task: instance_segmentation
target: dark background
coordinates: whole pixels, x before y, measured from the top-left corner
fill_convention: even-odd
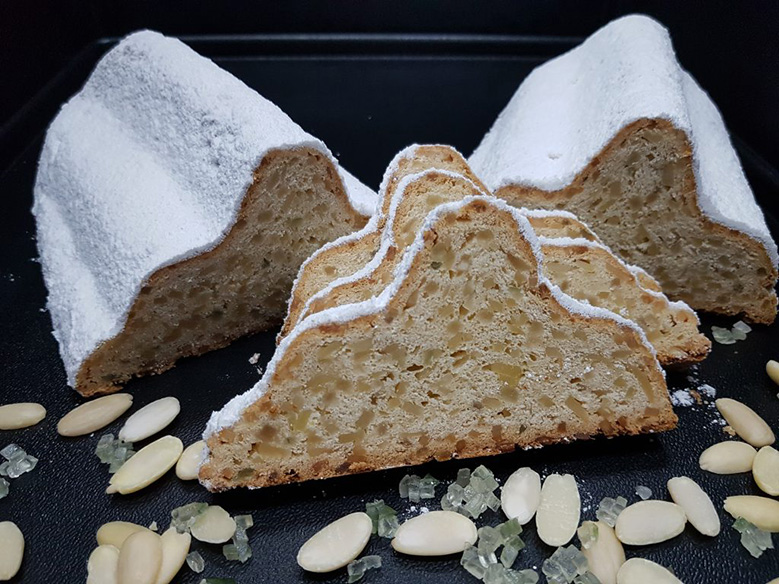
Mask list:
[[[0,518],[16,521],[28,540],[25,561],[14,583],[83,582],[96,528],[110,519],[167,525],[170,509],[199,499],[222,505],[232,514],[252,512],[258,525],[249,532],[256,557],[244,566],[223,562],[219,546],[195,545],[208,562],[202,577],[184,568],[176,582],[197,584],[203,576],[231,576],[242,584],[274,582],[344,583],[344,570],[323,577],[305,576],[293,560],[299,545],[324,524],[379,497],[409,517],[409,505],[397,499],[397,483],[408,471],[452,481],[459,467],[485,463],[503,480],[517,467],[528,465],[543,473],[572,472],[581,484],[585,518],[592,519],[599,499],[620,494],[635,502],[634,487],[642,483],[665,499],[665,479],[682,473],[700,482],[716,502],[724,528],[719,538],[704,538],[688,527],[680,537],[656,546],[629,548],[627,552],[671,566],[686,584],[762,584],[779,575],[779,554],[771,551],[756,561],[741,547],[720,502],[729,494],[760,494],[749,474],[718,476],[702,472],[696,463],[700,450],[724,438],[711,403],[678,410],[680,429],[660,435],[577,443],[465,462],[458,461],[275,488],[208,495],[195,482],[183,483],[170,473],[156,484],[127,498],[102,494],[108,475],[92,454],[99,435],[66,441],[55,435],[56,420],[81,401],[66,385],[45,305],[45,289],[36,259],[34,222],[29,210],[42,133],[59,105],[76,91],[109,43],[97,41],[146,27],[185,37],[188,43],[277,103],[310,133],[322,138],[349,169],[375,187],[390,156],[412,141],[452,143],[468,155],[525,75],[617,15],[637,11],[651,14],[669,27],[681,60],[718,102],[733,133],[749,178],[776,237],[779,182],[779,157],[772,138],[779,135],[779,39],[779,2],[663,2],[447,1],[249,2],[120,2],[0,0],[0,192],[3,198],[0,235],[0,401],[41,401],[50,411],[45,421],[34,428],[2,434],[0,445],[16,441],[41,460],[36,470],[12,482],[10,495],[0,502]],[[228,348],[183,361],[167,374],[134,380],[126,388],[135,398],[134,410],[162,396],[175,395],[182,401],[182,413],[167,430],[188,444],[198,438],[210,411],[256,382],[260,374],[247,360],[257,352],[263,367],[273,354],[275,330],[239,340]],[[708,383],[717,388],[718,396],[739,398],[755,408],[776,428],[779,418],[777,388],[764,373],[765,360],[777,357],[779,326],[757,326],[746,341],[730,346],[715,345],[711,356],[693,372],[668,375],[671,391]],[[381,554],[386,566],[365,579],[371,583],[476,583],[452,558],[419,560],[392,553],[386,540],[373,539],[365,553]],[[528,529],[520,567],[537,566],[553,551],[539,542],[532,527]],[[702,331],[709,335],[711,324],[730,326],[734,320],[703,315]],[[502,519],[489,512],[483,520],[492,526]],[[242,35],[227,40],[202,35]],[[121,419],[102,432],[117,432]]]
[[[523,0],[346,0],[276,1],[242,0],[223,2],[212,0],[1,0],[0,5],[0,135],[23,131],[13,125],[21,108],[34,106],[33,98],[72,57],[96,39],[123,35],[140,28],[152,28],[171,35],[245,35],[263,33],[430,33],[586,36],[618,15],[637,12],[649,13],[670,28],[682,64],[689,69],[720,107],[732,131],[774,166],[779,168],[779,151],[773,143],[779,134],[779,2],[772,0],[663,0],[659,1]],[[12,145],[16,152],[22,144],[25,140]]]

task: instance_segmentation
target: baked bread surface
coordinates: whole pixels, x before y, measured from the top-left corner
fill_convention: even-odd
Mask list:
[[[200,470],[200,481],[214,492],[239,486],[259,487],[453,458],[467,458],[603,434],[608,436],[667,430],[676,425],[662,370],[638,326],[608,311],[580,303],[554,288],[540,271],[540,246],[528,222],[519,212],[491,197],[471,198],[439,206],[428,217],[397,269],[394,280],[378,297],[358,304],[336,307],[308,317],[280,344],[260,383],[213,415],[205,432],[209,452]]]
[[[362,227],[376,205],[376,194],[340,168],[323,143],[303,131],[275,105],[179,41],[148,31],[131,34],[103,57],[81,91],[64,105],[47,131],[36,178],[34,197],[38,249],[48,293],[47,303],[69,383],[85,396],[114,391],[133,376],[164,371],[181,358],[226,345],[234,338],[280,323],[296,269],[312,252],[326,242]]]
[[[642,267],[658,281],[668,297],[685,301],[694,308],[731,315],[743,315],[756,322],[771,323],[776,316],[777,248],[745,177],[723,121],[714,103],[677,61],[667,30],[649,17],[634,15],[614,20],[571,51],[538,67],[526,78],[468,161],[494,194],[517,206],[569,210],[590,226],[607,245],[625,261]]]

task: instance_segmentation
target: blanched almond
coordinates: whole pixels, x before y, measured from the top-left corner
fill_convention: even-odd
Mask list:
[[[727,422],[740,437],[753,446],[757,448],[775,443],[775,437],[773,432],[766,422],[753,410],[744,404],[736,400],[728,398],[720,398],[714,403]]]
[[[148,404],[133,414],[127,419],[118,436],[122,441],[136,443],[158,433],[170,424],[180,412],[180,404],[178,399],[174,397],[164,397]]]
[[[568,474],[564,475],[552,474],[545,479],[540,495],[540,500],[536,515],[536,524],[539,537],[548,545],[558,547],[566,545],[573,537],[579,524],[581,503],[578,488],[574,477]]]
[[[540,475],[530,468],[526,467],[517,470],[507,479],[501,490],[501,506],[503,511],[509,519],[516,518],[522,526],[526,524],[534,517],[540,502],[541,486]]]
[[[26,428],[38,424],[46,416],[46,409],[38,403],[24,402],[0,406],[0,430],[12,430]]]
[[[178,478],[182,480],[193,480],[197,478],[202,455],[206,445],[205,441],[201,440],[188,446],[183,452],[176,465],[175,471]]]
[[[208,506],[205,511],[199,514],[192,525],[190,530],[193,537],[198,540],[204,542],[217,544],[226,542],[231,539],[235,532],[236,528],[236,524],[233,518],[220,506]]]
[[[719,517],[713,503],[709,497],[696,482],[687,477],[674,477],[667,482],[667,487],[674,502],[682,508],[690,524],[703,535],[714,536],[719,534],[721,527]]]
[[[754,459],[752,469],[754,480],[761,490],[770,495],[775,496],[779,496],[779,451],[769,446],[764,446],[758,452]]]
[[[13,522],[8,521],[4,521],[0,523],[0,552],[0,581],[7,581],[14,577],[18,572],[21,566],[24,554],[25,542],[24,537],[21,531]]]
[[[598,538],[586,549],[582,548],[582,554],[587,558],[589,569],[599,580],[603,584],[616,584],[619,569],[625,561],[624,549],[610,526],[599,521],[595,523],[598,530]]]
[[[779,532],[779,501],[760,496],[746,495],[726,497],[724,505],[725,510],[734,518],[742,517],[764,531],[773,532]]]
[[[174,527],[171,527],[161,535],[162,555],[161,566],[157,577],[156,584],[169,584],[180,570],[185,561],[191,545],[191,535],[188,533],[178,533]]]
[[[122,494],[127,494],[135,492],[147,486],[160,478],[171,468],[175,465],[183,450],[183,444],[178,438],[171,436],[165,436],[150,444],[139,451],[123,464],[110,480],[106,493],[110,494],[118,492]]]
[[[470,519],[458,513],[450,511],[433,511],[410,519],[399,527],[391,544],[394,549],[401,553],[417,556],[439,556],[462,552],[468,547],[476,542],[478,535],[476,526]]]
[[[122,415],[132,404],[132,395],[124,393],[117,393],[92,400],[77,407],[60,419],[57,428],[59,434],[68,437],[74,437],[89,434],[106,426]]]
[[[312,536],[300,549],[297,555],[297,562],[306,571],[318,573],[324,573],[333,571],[343,567],[359,556],[367,544],[371,535],[372,527],[371,519],[366,513],[357,512],[345,516],[331,523]]]
[[[119,521],[115,521],[104,524],[97,530],[96,538],[99,546],[110,545],[120,549],[128,537],[133,534],[140,531],[146,531],[148,528],[129,522]]]
[[[681,507],[674,503],[657,500],[639,501],[629,506],[618,516],[615,527],[616,536],[622,543],[630,545],[648,545],[666,541],[681,534],[686,524],[686,516]]]
[[[773,382],[779,385],[779,362],[773,360],[769,360],[766,365],[766,371],[769,376]]]
[[[631,558],[620,568],[617,579],[617,584],[683,584],[683,582],[677,578],[668,570],[662,566],[646,559],[638,558]]]
[[[120,552],[114,545],[99,545],[89,556],[87,567],[87,584],[117,584],[118,580],[118,563]]]
[[[700,469],[717,474],[733,474],[747,472],[751,470],[756,452],[754,448],[745,442],[735,441],[723,441],[708,448],[701,453],[699,460]]]
[[[118,584],[155,584],[162,560],[162,545],[160,536],[148,530],[132,534],[125,542],[120,552],[117,569],[118,579]]]

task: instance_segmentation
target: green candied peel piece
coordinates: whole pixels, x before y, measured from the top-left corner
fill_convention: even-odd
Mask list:
[[[517,571],[507,568],[501,564],[491,564],[485,571],[483,578],[484,584],[536,584],[540,578],[534,570],[528,570]]]
[[[470,546],[464,550],[460,562],[461,566],[473,576],[478,579],[482,579],[487,567],[490,563],[490,562],[482,558],[475,546]]]
[[[4,476],[14,480],[25,473],[33,470],[36,466],[38,462],[37,458],[28,454],[22,448],[15,444],[9,444],[0,451],[0,455],[7,460],[0,465],[0,476]]]
[[[500,499],[495,495],[494,491],[499,485],[492,472],[482,465],[472,472],[467,468],[459,470],[456,481],[448,486],[447,492],[441,500],[441,506],[443,510],[454,511],[475,519],[479,518],[482,513],[488,509],[496,511],[501,507]]]
[[[189,532],[190,528],[198,516],[208,508],[208,503],[195,502],[176,508],[171,511],[171,525],[176,529],[178,533],[184,533]]]
[[[734,344],[736,340],[729,329],[716,326],[711,327],[712,336],[714,341],[720,344],[727,345]]]
[[[438,479],[428,474],[422,478],[416,475],[405,475],[399,484],[399,493],[401,498],[407,498],[412,502],[417,503],[424,499],[432,499],[435,495],[435,488],[439,483]]]
[[[768,549],[773,549],[774,547],[770,533],[761,529],[742,517],[740,517],[733,523],[733,528],[741,534],[740,539],[742,545],[754,558],[758,558]]]
[[[638,485],[635,489],[636,494],[639,498],[643,500],[647,500],[651,498],[653,493],[650,488],[643,485]]]
[[[478,529],[478,541],[477,546],[480,554],[489,554],[495,552],[503,543],[504,539],[500,531],[494,527],[488,526],[483,526]]]
[[[516,584],[537,584],[540,578],[538,574],[534,570],[530,569],[525,569],[517,572],[519,577]]]
[[[528,569],[519,571],[513,570],[501,563],[497,563],[494,553],[487,556],[481,555],[476,546],[469,546],[463,553],[460,562],[461,566],[473,576],[487,584],[536,584],[539,580],[538,574],[533,570]]]
[[[372,523],[372,533],[385,538],[393,538],[399,526],[397,516],[397,512],[392,508],[386,505],[383,500],[377,500],[366,504],[366,512],[371,519]]]
[[[109,472],[112,474],[118,471],[125,462],[135,454],[132,443],[122,441],[109,433],[102,436],[99,440],[95,449],[95,455],[99,458],[100,462],[109,465]]]
[[[470,573],[478,578],[482,578],[488,569],[492,570],[490,577],[498,580],[502,578],[512,582],[516,574],[512,571],[506,572],[497,568],[489,568],[494,564],[498,563],[497,551],[502,545],[503,549],[500,554],[500,563],[503,569],[507,569],[512,567],[520,551],[525,548],[525,544],[519,535],[522,531],[522,527],[516,518],[495,526],[484,526],[478,529],[478,537],[477,544],[465,551],[461,560],[461,565]]]
[[[742,321],[737,321],[730,329],[716,326],[712,326],[711,329],[713,339],[718,343],[726,345],[734,344],[737,341],[744,341],[747,337],[747,333],[751,332],[752,328]]]
[[[462,468],[458,470],[456,481],[456,484],[463,488],[469,484],[471,471],[467,468]]]
[[[623,497],[619,496],[615,498],[606,497],[600,502],[596,512],[596,516],[598,520],[603,522],[611,527],[615,526],[617,518],[621,512],[627,507],[627,500]]]
[[[435,490],[436,486],[440,483],[440,481],[428,473],[428,474],[419,481],[419,493],[420,499],[431,499],[435,497]]]
[[[597,541],[599,534],[598,526],[595,522],[589,521],[584,521],[577,531],[579,539],[584,549],[588,549]]]
[[[245,515],[238,515],[233,518],[236,523],[237,527],[241,528],[246,530],[254,526],[253,518],[251,514],[247,514]]]
[[[239,561],[240,557],[236,544],[225,544],[222,549],[223,555],[228,561]]]
[[[500,555],[500,562],[507,568],[511,568],[516,560],[520,551],[526,546],[520,538],[516,537],[505,543]]]
[[[495,478],[493,473],[482,464],[471,473],[469,486],[472,486],[476,492],[484,494],[493,492],[499,485]]]
[[[380,556],[376,555],[369,555],[353,561],[347,565],[347,572],[348,578],[347,582],[350,584],[361,580],[366,572],[371,569],[379,569],[382,565],[382,561]]]
[[[379,517],[377,533],[380,537],[384,538],[393,539],[400,526],[396,514],[391,515],[383,515]]]
[[[5,479],[1,477],[0,478],[0,499],[2,499],[8,495],[10,486],[9,482]]]
[[[571,584],[577,576],[585,574],[588,570],[588,562],[586,558],[579,549],[572,545],[567,547],[560,547],[553,553],[551,557],[545,560],[542,565],[542,571],[547,578],[549,584]]]
[[[240,515],[233,518],[236,523],[236,530],[232,538],[232,543],[226,544],[222,547],[222,552],[225,558],[230,561],[237,561],[244,563],[252,557],[252,552],[246,530],[254,525],[253,518],[251,515]]]
[[[236,584],[236,581],[232,578],[205,578],[200,581],[200,584]]]
[[[198,573],[202,573],[205,567],[205,562],[200,553],[196,551],[194,551],[187,554],[186,558],[186,562],[189,567],[193,572]]]

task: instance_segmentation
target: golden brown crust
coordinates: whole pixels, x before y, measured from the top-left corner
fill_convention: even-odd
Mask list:
[[[682,206],[703,232],[732,243],[732,249],[741,251],[741,257],[756,258],[752,276],[756,279],[753,291],[735,300],[736,291],[727,302],[702,300],[699,294],[682,290],[674,294],[674,282],[664,281],[661,274],[654,273],[651,267],[639,261],[640,257],[623,257],[626,261],[640,265],[658,279],[664,290],[670,297],[683,300],[695,308],[730,315],[742,315],[755,322],[769,324],[776,318],[777,298],[774,288],[779,276],[763,244],[744,233],[724,226],[709,219],[700,209],[697,199],[697,189],[692,164],[692,149],[687,135],[664,119],[640,119],[624,127],[604,148],[575,178],[570,185],[556,191],[546,191],[517,184],[502,187],[494,193],[514,205],[521,206],[571,210],[592,227],[609,246],[618,251],[619,240],[614,242],[608,226],[600,225],[597,216],[571,206],[573,200],[601,175],[603,163],[613,157],[630,140],[649,130],[663,133],[675,145],[677,160],[681,161],[684,169],[679,195],[683,200]],[[667,231],[668,225],[660,225],[658,229]]]
[[[254,476],[248,481],[240,483],[242,487],[259,488],[312,480],[318,480],[400,467],[414,466],[433,461],[442,462],[454,459],[465,459],[509,453],[519,449],[531,449],[579,440],[587,440],[602,436],[607,438],[663,432],[675,429],[678,422],[677,416],[672,411],[663,413],[650,422],[640,425],[615,423],[612,431],[606,432],[597,426],[587,429],[581,429],[576,437],[564,434],[541,435],[527,438],[515,443],[503,439],[498,442],[490,439],[490,446],[483,446],[466,441],[466,445],[459,450],[455,442],[455,451],[446,457],[443,450],[436,454],[431,447],[431,452],[425,457],[404,455],[396,452],[389,452],[374,463],[358,462],[350,463],[339,459],[321,458],[305,468],[296,468],[293,473],[276,470]],[[237,487],[231,479],[217,472],[215,468],[205,465],[200,470],[199,478],[211,492],[221,492]],[[213,435],[206,441],[210,449],[219,447],[219,435]]]
[[[270,169],[298,156],[308,157],[312,163],[320,165],[324,172],[324,180],[328,190],[334,197],[333,205],[338,206],[347,217],[343,227],[344,233],[360,228],[367,222],[367,218],[359,213],[352,207],[341,180],[333,163],[319,151],[311,148],[297,148],[289,150],[272,150],[267,153],[253,174],[252,184],[248,187],[233,225],[222,241],[210,250],[159,269],[147,278],[128,313],[124,328],[114,337],[101,343],[84,362],[80,368],[76,380],[76,389],[81,395],[90,396],[112,393],[120,389],[122,384],[132,377],[161,373],[173,367],[178,359],[201,354],[226,346],[239,337],[257,332],[279,324],[283,316],[282,312],[263,320],[253,321],[247,318],[245,323],[225,333],[218,339],[202,344],[185,347],[173,358],[160,361],[152,359],[145,366],[111,382],[105,382],[95,378],[95,372],[100,361],[120,352],[122,343],[132,338],[144,317],[142,305],[142,298],[167,282],[177,280],[181,274],[197,271],[198,266],[211,261],[218,261],[233,245],[241,226],[252,220],[248,213],[259,204],[264,193],[255,188]]]

